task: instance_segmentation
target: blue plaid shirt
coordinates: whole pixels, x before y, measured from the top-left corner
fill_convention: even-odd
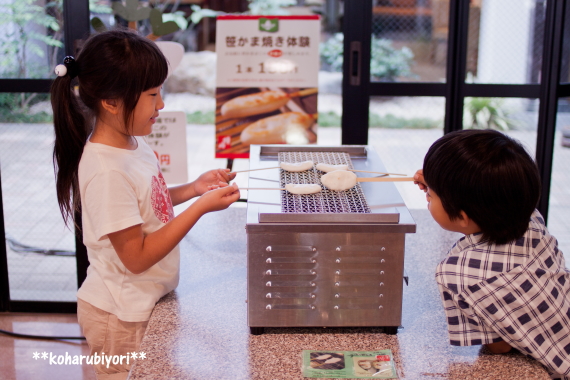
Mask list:
[[[463,346],[487,344],[503,340],[523,353],[535,358],[545,366],[553,379],[570,380],[570,271],[566,269],[563,254],[558,248],[556,239],[550,235],[539,212],[534,210],[526,233],[519,239],[508,244],[498,245],[481,242],[481,234],[467,235],[455,243],[444,260],[437,266],[436,277],[447,318],[450,343],[457,346]]]

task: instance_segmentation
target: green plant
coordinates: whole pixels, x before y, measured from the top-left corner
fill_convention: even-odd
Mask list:
[[[61,14],[56,6],[57,2],[53,1],[47,3],[45,8],[36,4],[36,0],[11,0],[0,5],[0,28],[5,32],[0,38],[0,76],[11,78],[31,78],[46,77],[55,65],[58,50],[64,46],[61,40],[61,22],[58,18]],[[29,121],[34,122],[46,120],[47,115],[28,115],[29,108],[33,103],[38,101],[42,96],[35,93],[18,93],[16,94],[1,94],[0,107],[0,118],[5,121]],[[41,59],[31,59],[30,54]]]
[[[325,42],[321,43],[319,47],[320,51],[321,62],[325,63],[330,67],[331,71],[342,72],[343,66],[343,45],[344,35],[341,33],[337,33],[332,36]]]
[[[256,15],[285,15],[290,14],[282,8],[295,5],[296,5],[298,1],[292,0],[249,0],[248,8],[249,8],[251,14]]]
[[[508,112],[504,106],[504,99],[500,98],[486,98],[475,97],[471,98],[465,98],[464,113],[464,118],[463,123],[465,128],[476,129],[493,129],[506,131],[517,126],[517,124],[514,120],[510,118]]]
[[[392,41],[385,39],[380,39],[373,36],[371,43],[371,53],[370,72],[371,78],[380,81],[394,81],[398,77],[408,77],[413,76],[410,69],[414,57],[412,51],[406,47],[399,49],[393,48]],[[342,33],[337,33],[320,45],[320,51],[321,61],[327,65],[333,71],[342,71],[343,67],[343,53],[344,37]]]
[[[341,117],[336,113],[332,111],[330,111],[325,113],[321,111],[318,115],[318,125],[322,127],[336,126],[340,126],[341,124]]]
[[[429,129],[440,128],[443,122],[427,118],[407,118],[397,117],[391,114],[383,116],[373,113],[369,113],[369,126],[375,128],[412,129]],[[318,119],[318,123],[320,127],[341,126],[341,116],[332,111],[324,113],[319,113]]]
[[[32,53],[41,58],[46,57],[46,51],[43,45],[61,48],[64,43],[50,35],[61,29],[56,17],[49,15],[44,7],[37,5],[35,0],[12,0],[0,5],[0,28],[4,31],[4,35],[0,38],[0,50],[1,54],[0,63],[3,77],[11,77],[22,78],[37,77],[40,72],[45,71],[46,63],[33,65],[29,60],[28,54]],[[39,33],[33,25],[47,28],[47,33]]]
[[[441,127],[442,123],[441,121],[425,118],[405,118],[399,117],[389,114],[382,116],[373,113],[369,113],[369,126],[372,127],[384,128],[403,129],[432,129]]]
[[[39,94],[35,93],[31,94],[27,93],[0,93],[0,122],[7,123],[45,123],[54,121],[52,115],[42,112],[32,114],[29,112],[30,106],[39,102],[48,100],[49,96],[48,94]],[[24,108],[21,104],[26,102]]]
[[[91,13],[105,14],[109,14],[112,13],[112,8],[107,4],[109,3],[105,0],[89,0],[89,9]],[[54,0],[57,2],[61,2],[63,0]]]
[[[248,0],[249,2],[248,9],[249,7],[249,13],[253,15],[286,15],[289,13],[283,9],[285,7],[295,5],[297,4],[296,0]],[[181,12],[176,12],[174,7],[170,14],[179,14],[176,16],[168,16],[178,23],[181,29],[192,28],[199,23],[202,18],[207,17],[215,17],[225,13],[220,11],[216,11],[209,9],[202,8],[197,5],[191,5],[192,13],[185,21],[180,20]],[[161,0],[155,0],[155,2],[159,2]]]
[[[210,111],[204,112],[200,111],[196,111],[190,114],[189,112],[186,116],[188,125],[189,124],[214,124],[215,122],[215,115],[214,111]]]
[[[162,11],[162,21],[165,23],[172,21],[176,23],[181,30],[175,34],[173,40],[182,44],[187,50],[192,48],[188,43],[191,34],[193,34],[196,26],[203,18],[207,17],[214,18],[225,13],[225,12],[202,8],[198,5],[191,5],[192,12],[188,18],[183,11],[178,11],[179,0],[172,4],[172,0],[150,0],[149,4],[155,9]],[[249,0],[249,13],[255,15],[285,15],[289,13],[282,8],[298,4],[295,0]],[[133,11],[139,12],[141,8],[134,8],[136,0],[127,0],[127,3],[132,3],[131,7]],[[168,7],[170,7],[169,13],[165,13]],[[122,5],[116,7],[121,9]]]
[[[412,77],[410,66],[414,56],[411,50],[405,46],[398,50],[392,46],[392,41],[385,39],[379,39],[373,36],[371,43],[371,51],[370,72],[371,78],[381,81],[394,81],[398,77]]]

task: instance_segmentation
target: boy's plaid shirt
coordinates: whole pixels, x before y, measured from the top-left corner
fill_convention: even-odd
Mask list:
[[[487,344],[503,340],[523,353],[534,358],[546,366],[553,379],[570,379],[570,272],[566,269],[563,254],[557,247],[557,240],[550,235],[539,212],[535,210],[532,216],[527,231],[520,239],[505,245],[492,245],[480,241],[481,234],[466,235],[457,242],[437,268],[436,277],[447,318],[450,341],[452,345],[463,346]]]

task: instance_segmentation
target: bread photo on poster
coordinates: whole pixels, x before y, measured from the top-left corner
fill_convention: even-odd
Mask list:
[[[317,88],[218,88],[216,94],[216,154],[237,154],[248,153],[250,144],[290,144],[299,145],[317,143]]]

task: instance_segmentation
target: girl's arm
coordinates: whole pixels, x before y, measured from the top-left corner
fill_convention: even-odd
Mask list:
[[[120,259],[127,269],[135,274],[139,274],[147,270],[162,259],[176,246],[195,224],[201,216],[209,212],[225,209],[239,198],[240,194],[236,184],[209,191],[203,195],[179,215],[158,230],[145,236],[140,224],[113,233],[107,234]]]
[[[171,199],[174,206],[181,204],[197,196],[200,196],[209,190],[209,186],[219,185],[219,182],[228,183],[235,177],[235,173],[229,175],[230,169],[216,169],[204,173],[194,181],[186,184],[169,188]]]

